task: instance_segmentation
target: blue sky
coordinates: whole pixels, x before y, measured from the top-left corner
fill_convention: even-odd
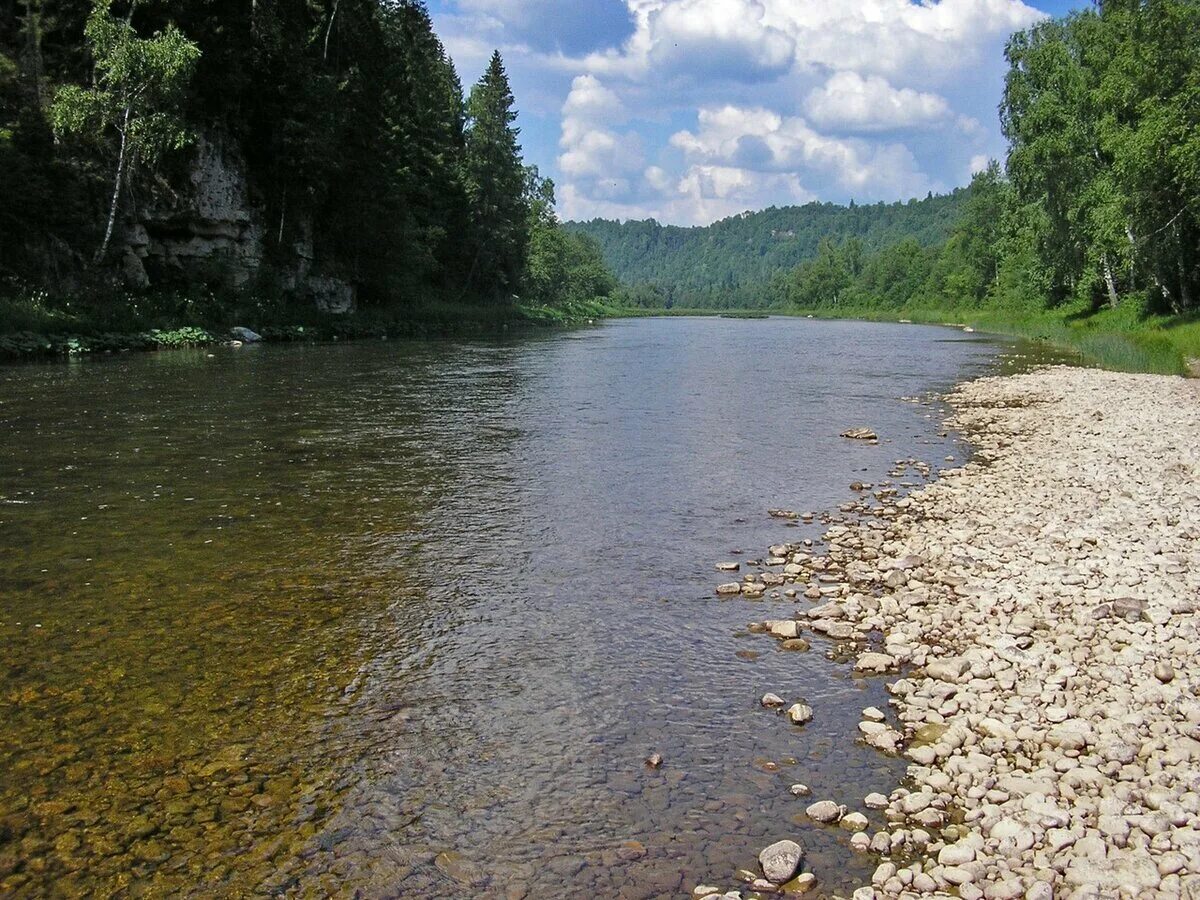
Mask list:
[[[1011,31],[1088,4],[1063,0],[566,0],[432,0],[434,24],[468,86],[479,76],[494,48],[505,57],[517,99],[525,158],[554,179],[563,218],[648,218],[679,224],[702,224],[749,209],[819,200],[891,201],[951,189],[1004,150],[995,114],[1004,72],[1003,45]]]

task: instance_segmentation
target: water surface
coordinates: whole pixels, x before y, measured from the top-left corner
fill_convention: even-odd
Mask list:
[[[704,881],[727,884],[767,841],[793,836],[804,843],[824,891],[847,887],[874,865],[846,850],[846,836],[792,820],[806,805],[787,791],[796,780],[843,801],[896,785],[904,765],[853,743],[861,708],[887,700],[879,684],[855,680],[818,645],[809,653],[781,653],[771,638],[744,633],[746,622],[790,614],[796,601],[717,599],[715,562],[759,557],[770,543],[819,536],[819,526],[793,528],[765,514],[770,507],[823,511],[849,500],[848,482],[883,478],[894,460],[915,455],[934,462],[961,452],[930,409],[898,399],[938,391],[993,364],[1001,345],[941,328],[800,320],[624,320],[578,331],[486,342],[392,342],[183,351],[0,369],[0,713],[0,893],[15,895],[289,893],[410,897],[673,897]],[[812,703],[817,720],[800,730],[757,705],[765,690]],[[870,425],[886,440],[875,447],[837,437],[848,426]],[[642,763],[654,751],[666,759],[657,772]]]

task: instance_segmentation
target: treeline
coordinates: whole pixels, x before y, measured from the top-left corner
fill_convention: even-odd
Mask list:
[[[840,306],[849,309],[950,308],[993,301],[1008,304],[1030,302],[1026,273],[1004,268],[1001,260],[1007,258],[1004,220],[1010,192],[996,162],[975,176],[966,190],[947,239],[935,245],[925,245],[910,236],[873,251],[857,238],[821,240],[815,257],[790,270],[775,274],[767,294],[771,306],[809,309]]]
[[[1135,313],[1183,314],[1196,310],[1200,290],[1200,3],[1195,0],[1107,0],[1096,7],[1014,34],[1006,49],[1009,66],[1000,119],[1010,147],[1004,172],[995,164],[975,179],[948,241],[928,249],[909,239],[872,254],[858,241],[826,240],[816,258],[775,279],[773,302],[802,307],[1021,307],[1037,309],[1071,306],[1082,313],[1121,306]]]
[[[309,246],[322,273],[354,285],[361,304],[415,303],[429,296],[470,303],[558,305],[606,294],[613,284],[593,243],[560,229],[553,212],[553,185],[522,162],[513,94],[499,53],[467,95],[421,1],[404,0],[0,0],[0,277],[14,283],[79,289],[115,276],[122,229],[136,226],[139,210],[187,192],[191,147],[205,136],[218,135],[237,146],[244,157],[265,258],[259,290],[270,290],[272,276],[294,264],[297,244]],[[112,251],[106,231],[115,225]]]
[[[853,239],[866,251],[877,250],[907,238],[924,248],[940,244],[948,238],[967,195],[963,189],[949,194],[901,203],[841,206],[830,203],[812,203],[796,207],[775,207],[728,218],[706,227],[692,228],[664,225],[652,220],[621,223],[605,220],[567,223],[570,230],[590,236],[600,244],[605,260],[622,283],[622,300],[628,304],[642,307],[745,308],[764,307],[774,300],[769,290],[774,275],[815,257],[823,243]]]

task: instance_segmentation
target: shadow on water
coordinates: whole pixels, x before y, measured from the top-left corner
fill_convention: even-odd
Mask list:
[[[619,321],[595,329],[494,342],[369,343],[173,353],[0,371],[0,636],[6,649],[0,681],[0,893],[15,894],[286,892],[403,897],[676,896],[711,878],[726,882],[770,839],[799,837],[825,890],[846,887],[870,873],[871,861],[849,853],[844,835],[811,827],[787,787],[797,780],[843,802],[896,785],[904,766],[853,742],[860,709],[887,701],[880,683],[855,680],[821,653],[780,653],[771,639],[745,633],[747,621],[790,614],[795,600],[718,601],[714,562],[757,557],[770,543],[820,534],[766,517],[766,508],[832,509],[845,500],[850,480],[881,478],[896,458],[962,456],[932,410],[896,400],[944,390],[964,376],[987,371],[1010,346],[933,329],[847,322],[700,320]],[[810,701],[818,718],[801,731],[757,705],[765,690]],[[847,446],[839,431],[866,423],[886,438],[877,446]],[[642,765],[652,750],[667,760],[657,772]]]

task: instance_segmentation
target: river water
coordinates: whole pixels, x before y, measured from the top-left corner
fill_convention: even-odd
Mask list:
[[[843,801],[897,785],[904,765],[853,742],[861,708],[887,700],[880,683],[852,678],[818,640],[810,653],[780,652],[772,638],[745,632],[747,622],[790,614],[797,601],[717,599],[715,562],[759,558],[770,543],[819,536],[820,525],[789,527],[766,509],[837,510],[853,480],[881,480],[896,458],[962,458],[953,437],[940,437],[937,410],[898,399],[935,392],[992,367],[1006,346],[944,328],[799,320],[645,319],[498,341],[361,343],[169,352],[0,368],[0,895],[298,894],[376,897],[676,897],[702,882],[728,885],[764,844],[786,836],[803,842],[823,892],[846,888],[874,866],[847,850],[847,835],[806,824],[792,782]],[[801,730],[758,705],[765,690],[810,702],[817,718]],[[868,425],[884,438],[876,447],[837,437],[850,425]],[[656,771],[643,762],[656,751],[666,762]]]

